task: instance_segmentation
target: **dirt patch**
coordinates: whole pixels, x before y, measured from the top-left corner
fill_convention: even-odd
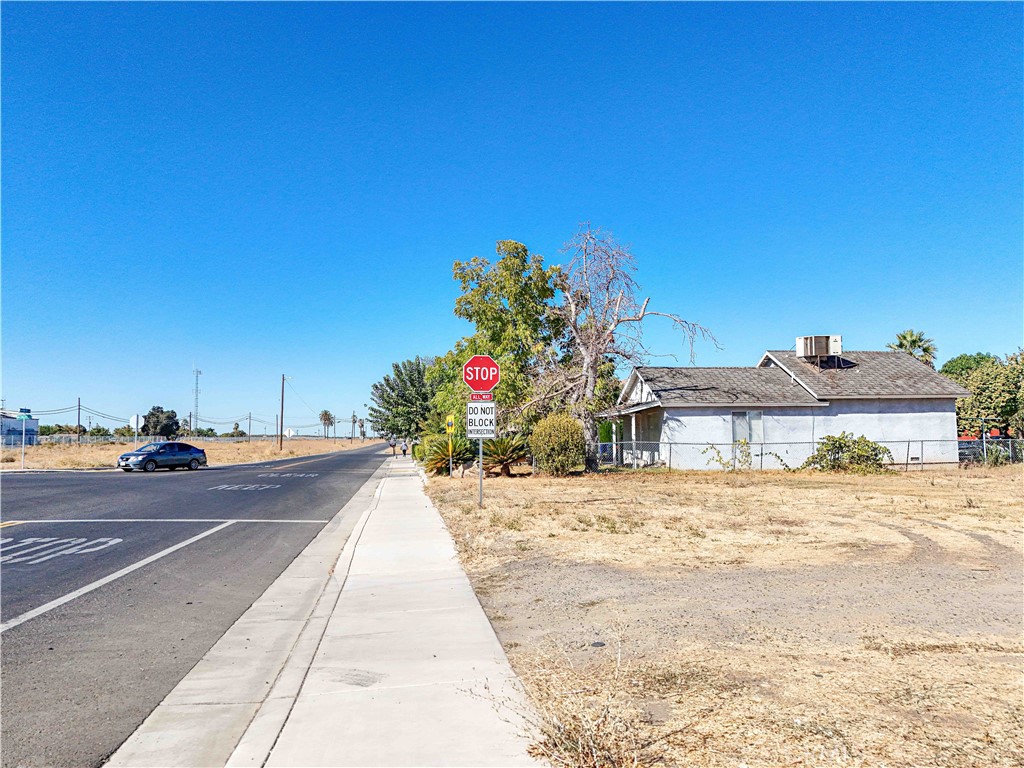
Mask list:
[[[376,443],[387,445],[382,441],[350,442],[346,440],[287,440],[282,451],[278,451],[276,444],[269,441],[257,441],[250,443],[219,443],[199,441],[190,441],[186,438],[182,441],[205,449],[210,465],[220,465],[264,461],[348,450]],[[61,469],[107,467],[115,467],[118,456],[132,450],[132,444],[100,444],[74,445],[43,444],[25,448],[25,469]],[[0,469],[6,471],[21,468],[21,448],[8,448],[0,451]],[[140,445],[146,443],[145,438],[140,438]]]
[[[1019,467],[861,477],[782,473],[744,474],[639,472],[557,479],[523,477],[487,480],[485,509],[476,509],[475,479],[433,479],[427,489],[449,525],[471,578],[506,650],[542,713],[538,755],[571,765],[674,764],[705,766],[988,766],[1024,764],[1022,561],[1021,501],[1023,481]]]

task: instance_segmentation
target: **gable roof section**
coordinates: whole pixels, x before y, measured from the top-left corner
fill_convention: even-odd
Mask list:
[[[761,370],[773,370],[765,367],[773,362],[788,374],[792,375],[818,399],[896,399],[919,398],[955,398],[968,397],[972,394],[907,353],[890,351],[844,351],[841,357],[855,365],[843,368],[821,368],[798,357],[794,351],[773,351],[765,352],[759,364]]]
[[[656,400],[663,407],[738,406],[816,406],[827,405],[811,395],[784,370],[777,367],[723,367],[719,368],[649,367],[635,368],[635,373],[648,385]]]

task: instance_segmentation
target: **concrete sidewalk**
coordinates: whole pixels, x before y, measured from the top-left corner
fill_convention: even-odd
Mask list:
[[[321,591],[296,632],[296,608],[274,584],[179,685],[107,764],[118,766],[497,766],[537,765],[527,754],[522,716],[530,707],[458,560],[450,535],[423,491],[422,477],[411,459],[392,459],[371,500],[368,490],[352,501],[366,505]],[[312,578],[323,553],[303,564],[305,551],[278,581],[296,581],[308,597],[312,582],[302,582],[303,573]],[[320,536],[306,549],[316,551]]]

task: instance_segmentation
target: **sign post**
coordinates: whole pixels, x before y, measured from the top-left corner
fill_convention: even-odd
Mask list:
[[[496,407],[493,401],[493,390],[500,381],[500,366],[488,355],[473,355],[463,367],[463,379],[472,391],[470,402],[467,406],[467,439],[479,439],[479,507],[483,507],[483,439],[496,437]]]
[[[455,427],[454,414],[448,414],[446,422],[446,431],[448,438],[449,466],[449,476],[453,477],[453,454],[452,435]]]
[[[21,461],[21,468],[25,470],[25,451],[26,429],[26,421],[31,418],[30,409],[24,409],[23,407],[17,417],[18,420],[22,421]]]
[[[130,426],[134,429],[134,447],[137,447],[138,437],[138,433],[139,429],[143,422],[141,415],[136,414],[131,417],[129,421]]]

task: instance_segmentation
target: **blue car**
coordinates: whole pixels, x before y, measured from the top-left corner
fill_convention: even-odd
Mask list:
[[[207,458],[204,450],[179,442],[148,443],[131,452],[123,454],[118,458],[117,467],[127,472],[139,469],[146,472],[152,472],[159,468],[165,468],[172,470],[183,467],[193,471],[207,464]]]

